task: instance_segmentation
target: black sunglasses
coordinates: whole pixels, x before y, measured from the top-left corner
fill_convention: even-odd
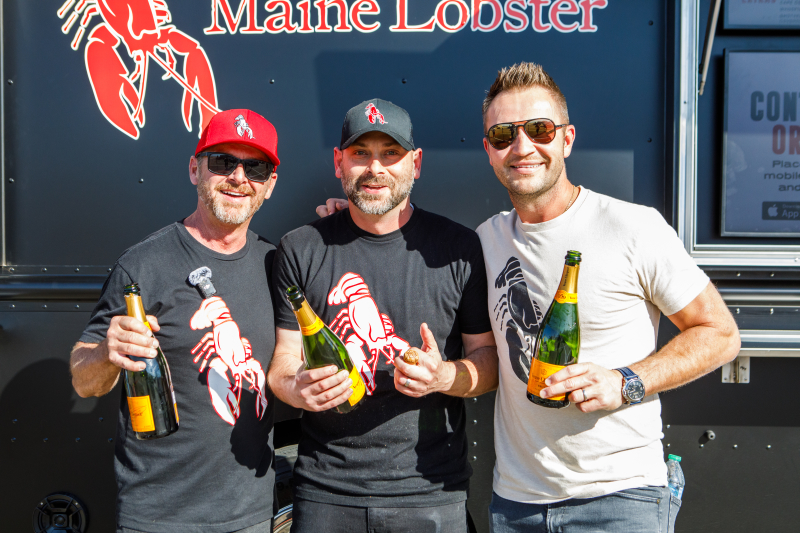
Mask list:
[[[240,159],[232,155],[226,153],[206,152],[201,152],[195,155],[196,158],[207,157],[207,162],[208,170],[213,173],[219,175],[228,176],[232,174],[239,164],[242,164],[245,176],[251,181],[262,183],[266,182],[273,173],[275,166],[272,162],[255,159]]]
[[[490,127],[486,135],[487,141],[496,149],[500,150],[504,149],[513,143],[516,138],[518,129],[522,127],[532,142],[540,144],[547,144],[553,141],[557,130],[569,124],[556,125],[552,120],[544,118],[537,118],[523,121],[496,124]]]

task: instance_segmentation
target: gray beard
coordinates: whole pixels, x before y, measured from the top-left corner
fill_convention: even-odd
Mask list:
[[[260,208],[263,203],[263,200],[256,205],[252,205],[244,210],[239,210],[231,208],[226,208],[223,204],[224,200],[220,199],[215,199],[212,195],[212,189],[208,185],[206,180],[201,179],[198,184],[197,188],[199,196],[205,205],[210,208],[216,218],[224,224],[231,225],[241,225],[252,217]]]
[[[342,180],[343,190],[349,200],[360,210],[364,213],[370,215],[384,215],[396,207],[409,196],[413,188],[414,182],[413,176],[410,171],[408,174],[399,178],[392,183],[379,182],[373,176],[365,177],[363,175],[357,179],[348,181]],[[376,196],[370,194],[360,190],[361,185],[367,183],[373,183],[391,187],[391,195],[383,201],[379,201]]]

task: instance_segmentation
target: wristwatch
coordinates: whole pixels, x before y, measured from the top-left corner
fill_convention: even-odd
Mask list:
[[[623,398],[626,404],[640,404],[645,396],[645,388],[644,384],[637,374],[636,374],[626,367],[614,369],[621,373],[623,378],[622,391]]]

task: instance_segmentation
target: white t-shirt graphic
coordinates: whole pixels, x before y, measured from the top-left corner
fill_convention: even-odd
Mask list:
[[[497,459],[494,475],[494,491],[502,497],[517,502],[550,503],[566,499],[596,497],[632,487],[667,485],[661,442],[661,407],[657,395],[648,395],[640,405],[625,405],[612,412],[581,413],[573,404],[563,409],[542,408],[526,398],[526,385],[533,347],[540,322],[556,292],[568,249],[583,253],[578,283],[578,300],[581,335],[579,362],[592,362],[609,369],[631,365],[655,352],[660,314],[671,315],[683,309],[707,286],[709,279],[686,252],[676,234],[656,210],[618,200],[583,189],[568,212],[541,224],[523,224],[515,211],[501,213],[484,222],[477,230],[483,246],[489,292],[488,304],[498,349],[500,376],[495,411],[495,443]]]

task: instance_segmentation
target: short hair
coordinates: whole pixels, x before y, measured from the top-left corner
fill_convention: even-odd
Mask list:
[[[541,65],[535,63],[523,62],[501,69],[483,101],[483,115],[484,119],[492,102],[497,95],[504,91],[522,90],[537,87],[547,90],[555,100],[557,109],[564,123],[569,123],[568,111],[565,97],[551,76],[545,72]]]

